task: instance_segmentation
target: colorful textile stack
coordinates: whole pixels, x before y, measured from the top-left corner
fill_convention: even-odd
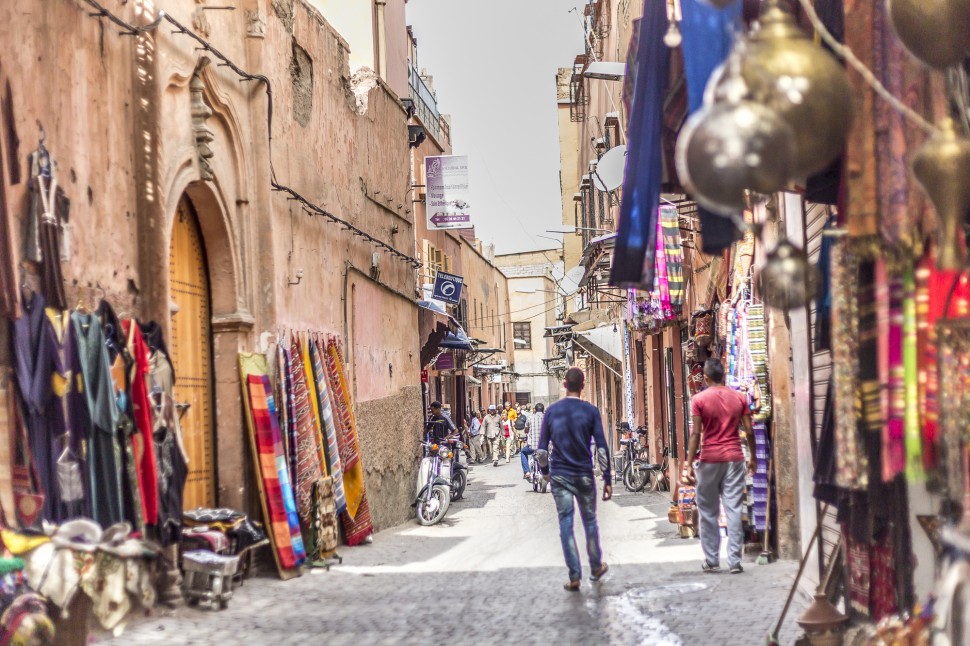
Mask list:
[[[343,481],[347,503],[347,509],[341,516],[348,546],[353,546],[362,542],[374,532],[366,495],[363,468],[360,457],[359,440],[341,351],[336,339],[332,338],[327,341],[327,368],[336,415],[334,417],[337,434],[338,449],[344,472]]]

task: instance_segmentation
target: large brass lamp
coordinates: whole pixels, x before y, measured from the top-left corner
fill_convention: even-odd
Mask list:
[[[958,134],[953,119],[946,118],[940,125],[939,133],[929,140],[915,155],[912,166],[913,173],[932,202],[937,213],[939,228],[939,248],[937,262],[940,269],[955,270],[964,266],[964,252],[961,233],[970,212],[970,140]]]
[[[794,178],[805,178],[827,167],[843,150],[850,127],[852,111],[852,94],[845,69],[833,55],[813,43],[799,27],[792,16],[780,7],[778,0],[769,0],[760,18],[760,27],[750,36],[742,72],[752,99],[775,109],[794,131],[796,155],[793,171]]]

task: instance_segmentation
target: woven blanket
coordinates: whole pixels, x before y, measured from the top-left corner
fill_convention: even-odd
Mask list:
[[[264,507],[269,534],[272,539],[279,565],[283,569],[293,569],[302,564],[306,557],[292,488],[290,484],[288,470],[282,447],[282,440],[277,420],[277,413],[268,378],[265,374],[248,374],[242,355],[240,359],[241,370],[244,374],[251,419],[249,425],[258,459],[259,475],[263,483]]]
[[[360,543],[373,532],[373,528],[365,489],[363,467],[360,457],[359,441],[356,424],[352,411],[352,404],[341,351],[337,341],[332,338],[328,342],[328,374],[332,391],[332,398],[339,422],[338,431],[338,449],[344,470],[343,480],[347,502],[347,510],[341,517],[344,526],[347,544],[352,546]]]
[[[313,503],[313,488],[322,476],[320,457],[320,448],[317,444],[317,432],[309,394],[302,353],[297,340],[293,338],[290,345],[290,372],[292,389],[289,394],[293,402],[293,419],[297,435],[297,476],[295,486],[296,500],[300,518],[305,528],[312,527],[314,518]]]
[[[343,482],[343,471],[338,448],[337,433],[334,422],[330,391],[323,359],[325,352],[322,339],[310,344],[314,376],[320,409],[320,414],[325,440],[325,446],[328,469],[328,474],[332,479],[332,484],[334,500],[338,514],[346,511],[347,505]]]

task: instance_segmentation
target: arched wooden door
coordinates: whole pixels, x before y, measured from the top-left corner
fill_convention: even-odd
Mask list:
[[[181,428],[189,463],[189,472],[184,494],[184,508],[210,507],[215,505],[215,492],[213,414],[214,391],[213,386],[211,322],[209,281],[204,245],[197,217],[191,204],[184,195],[179,204],[173,227],[170,251],[170,288],[172,301],[177,308],[172,315],[170,348],[176,373],[175,398],[181,414]]]

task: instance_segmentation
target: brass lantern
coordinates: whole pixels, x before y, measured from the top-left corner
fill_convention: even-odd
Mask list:
[[[970,215],[970,140],[958,134],[953,119],[946,118],[940,125],[940,132],[926,143],[915,155],[912,166],[914,175],[932,202],[937,213],[939,229],[939,247],[937,264],[941,270],[957,270],[963,268],[963,246],[961,242],[963,227]]]
[[[889,15],[895,31],[903,45],[919,60],[934,68],[943,69],[961,62],[970,55],[970,0],[888,0]]]
[[[756,278],[756,287],[765,304],[775,309],[789,310],[807,306],[815,296],[819,281],[817,268],[811,264],[806,253],[782,237],[775,248],[768,254],[765,264]]]
[[[851,122],[852,108],[852,94],[845,69],[833,55],[813,43],[795,22],[793,16],[781,9],[777,0],[769,0],[760,18],[760,28],[750,36],[742,70],[753,100],[773,108],[788,123],[795,135],[796,157],[793,169],[793,178],[805,178],[826,168],[844,149]]]

